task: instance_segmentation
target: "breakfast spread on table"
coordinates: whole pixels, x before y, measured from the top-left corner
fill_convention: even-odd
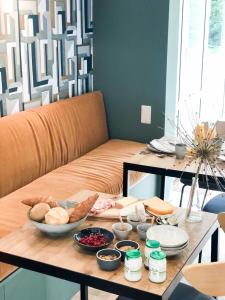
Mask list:
[[[120,261],[124,262],[124,276],[129,281],[137,281],[141,280],[143,271],[142,269],[143,263],[149,274],[149,279],[153,282],[160,283],[166,280],[166,257],[168,257],[180,254],[188,245],[189,238],[185,230],[172,225],[178,225],[175,221],[171,225],[168,220],[176,220],[176,208],[170,204],[157,197],[143,200],[139,200],[133,197],[126,197],[120,198],[116,196],[107,197],[100,196],[96,193],[79,203],[65,200],[61,202],[49,197],[44,196],[25,199],[22,203],[31,207],[27,215],[34,224],[42,224],[45,226],[52,225],[56,228],[60,228],[61,225],[77,224],[77,226],[84,222],[88,215],[92,217],[101,218],[102,213],[106,219],[108,213],[109,219],[113,213],[117,215],[118,222],[112,225],[112,232],[104,228],[98,227],[92,227],[81,230],[73,236],[75,245],[83,251],[97,252],[96,257],[99,267],[104,270],[110,271],[114,270],[120,266]],[[131,231],[137,231],[137,238],[145,241],[144,253],[142,255],[139,243],[128,238]],[[115,244],[115,248],[108,248],[113,241],[115,237],[120,241]],[[127,223],[122,218],[126,216]],[[47,231],[43,230],[46,233],[52,233]]]

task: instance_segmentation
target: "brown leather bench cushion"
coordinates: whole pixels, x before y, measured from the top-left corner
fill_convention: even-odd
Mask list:
[[[101,92],[94,92],[55,103],[35,109],[9,116],[0,118],[0,156],[1,160],[0,167],[0,197],[18,189],[45,174],[57,168],[70,162],[102,144],[108,140],[108,135],[103,98]]]
[[[1,213],[0,222],[0,237],[4,236],[22,225],[28,220],[26,215],[29,208],[19,202],[26,197],[41,195],[51,195],[59,200],[67,198],[79,191],[83,189],[88,189],[103,192],[117,194],[121,192],[122,184],[122,167],[123,161],[142,150],[144,149],[144,145],[136,142],[120,140],[110,140],[81,157],[63,166],[58,168],[47,174],[37,179],[31,183],[4,197],[0,199],[0,209]],[[137,174],[134,172],[131,182],[137,180]]]

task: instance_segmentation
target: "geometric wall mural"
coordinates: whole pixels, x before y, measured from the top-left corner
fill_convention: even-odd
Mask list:
[[[0,0],[0,116],[11,114],[19,111],[28,109],[84,93],[93,90],[93,14],[92,9],[93,5],[92,0]]]

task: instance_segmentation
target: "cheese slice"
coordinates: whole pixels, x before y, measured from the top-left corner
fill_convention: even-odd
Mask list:
[[[145,201],[144,202],[145,207],[147,211],[156,215],[165,215],[172,214],[174,211],[174,207],[168,203],[164,201],[157,197],[154,197],[150,199]]]
[[[138,201],[138,199],[134,197],[128,196],[130,197],[124,197],[116,201],[116,208],[117,208],[121,209],[130,205],[133,204]]]

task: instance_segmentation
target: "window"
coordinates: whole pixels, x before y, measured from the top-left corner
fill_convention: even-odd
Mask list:
[[[180,121],[186,129],[190,132],[198,121],[215,121],[224,117],[225,112],[224,110],[225,66],[225,0],[183,0],[182,28],[181,47],[180,77],[178,115]]]

